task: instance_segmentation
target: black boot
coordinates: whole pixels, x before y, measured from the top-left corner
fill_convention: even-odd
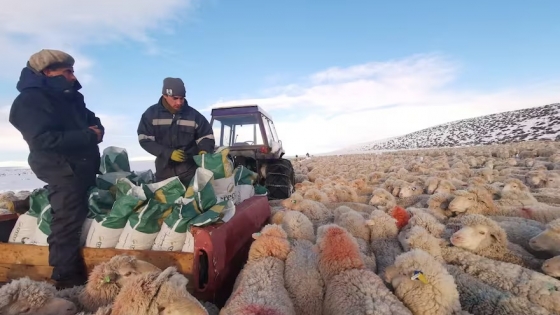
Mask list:
[[[78,286],[85,285],[87,281],[87,275],[83,273],[78,273],[80,274],[77,274],[72,277],[62,280],[56,281],[56,288],[57,290],[61,290],[74,287],[74,286]]]

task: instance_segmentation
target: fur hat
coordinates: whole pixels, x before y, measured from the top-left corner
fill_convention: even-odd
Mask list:
[[[70,55],[62,51],[58,50],[47,49],[43,49],[36,53],[31,56],[28,62],[28,66],[38,72],[42,71],[46,68],[53,65],[57,65],[69,67],[73,67],[75,62],[74,58]]]

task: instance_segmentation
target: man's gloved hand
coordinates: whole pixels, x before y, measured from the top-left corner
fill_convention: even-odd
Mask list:
[[[184,162],[186,159],[185,154],[183,150],[174,150],[171,155],[171,160],[178,162]]]
[[[207,154],[207,152],[203,150],[202,150],[201,151],[200,150],[198,154],[200,155],[205,154]]]

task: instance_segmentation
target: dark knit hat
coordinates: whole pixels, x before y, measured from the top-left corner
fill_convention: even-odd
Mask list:
[[[168,77],[163,80],[163,81],[162,95],[186,97],[186,91],[185,86],[181,78],[174,78]]]
[[[60,66],[73,67],[75,62],[74,58],[70,55],[62,51],[58,50],[46,49],[42,49],[42,50],[32,55],[28,61],[28,65],[33,69],[38,72],[42,71],[47,67],[55,65]]]

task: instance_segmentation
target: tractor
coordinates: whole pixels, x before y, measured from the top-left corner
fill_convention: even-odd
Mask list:
[[[241,165],[258,174],[256,183],[265,187],[268,191],[268,200],[288,199],[295,190],[295,174],[291,162],[283,157],[285,153],[270,115],[257,105],[235,105],[233,106],[221,107],[212,109],[210,123],[214,131],[214,135],[220,138],[216,140],[216,145],[229,147],[230,154],[234,167]]]

